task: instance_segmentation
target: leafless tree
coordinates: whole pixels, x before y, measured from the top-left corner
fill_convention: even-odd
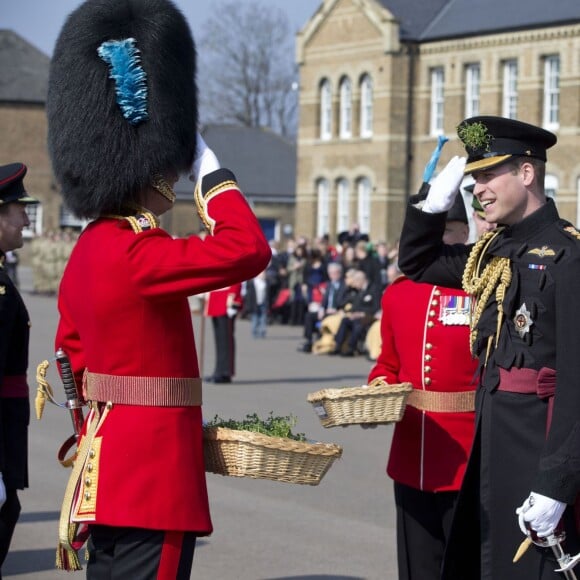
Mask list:
[[[282,10],[259,2],[228,2],[216,2],[214,16],[205,23],[198,47],[199,73],[199,96],[203,122],[231,123],[252,127],[267,127],[288,138],[295,138],[297,127],[297,70],[294,61],[294,38],[290,31],[289,20]]]

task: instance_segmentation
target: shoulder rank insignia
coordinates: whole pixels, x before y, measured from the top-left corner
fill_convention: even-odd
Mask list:
[[[126,216],[125,218],[130,224],[132,228],[135,233],[139,233],[153,229],[159,227],[159,223],[155,215],[149,212],[143,212],[145,213],[138,214],[134,216]]]
[[[555,251],[547,246],[543,246],[540,248],[535,248],[529,251],[528,254],[531,254],[536,255],[541,258],[548,257],[552,257],[556,255]]]
[[[564,226],[563,230],[574,237],[578,240],[580,240],[580,231],[577,230],[574,226],[570,225],[565,227]]]

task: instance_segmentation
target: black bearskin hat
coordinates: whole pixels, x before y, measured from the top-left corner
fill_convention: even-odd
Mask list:
[[[195,47],[189,27],[182,13],[168,0],[88,0],[70,14],[59,35],[51,63],[47,101],[48,145],[54,171],[68,208],[78,217],[93,218],[104,213],[118,213],[125,204],[137,201],[138,193],[159,175],[169,171],[181,173],[191,166],[196,147],[197,118],[196,65]]]

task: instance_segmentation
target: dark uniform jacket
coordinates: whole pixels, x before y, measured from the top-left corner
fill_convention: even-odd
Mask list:
[[[485,366],[488,338],[497,332],[498,309],[493,292],[480,319],[475,350],[480,362],[480,385],[476,400],[476,437],[460,496],[444,566],[443,578],[521,579],[560,578],[553,570],[557,567],[550,550],[533,548],[515,565],[511,560],[522,538],[515,512],[532,490],[572,505],[580,489],[580,355],[580,233],[566,221],[560,219],[554,204],[549,198],[545,205],[519,223],[502,230],[488,248],[482,266],[493,256],[510,258],[512,279],[503,302],[504,312],[497,347],[494,339]],[[445,214],[427,214],[410,205],[400,241],[399,266],[411,279],[460,288],[470,246],[444,246],[440,241],[445,225]],[[565,515],[568,539],[567,549],[575,554],[578,539],[569,508]]]
[[[29,419],[29,404],[27,378],[29,335],[30,324],[28,312],[18,291],[2,266],[0,270],[0,469],[7,489],[22,489],[28,486],[27,450],[27,435]],[[3,261],[4,256],[0,251],[0,257]]]

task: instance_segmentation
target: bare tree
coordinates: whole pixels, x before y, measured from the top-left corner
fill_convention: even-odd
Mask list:
[[[252,127],[268,127],[288,138],[295,138],[297,127],[297,70],[294,61],[294,40],[287,17],[281,9],[256,2],[218,2],[215,6],[215,16],[205,22],[201,39],[198,43],[199,65],[199,97],[203,122],[232,123]]]

